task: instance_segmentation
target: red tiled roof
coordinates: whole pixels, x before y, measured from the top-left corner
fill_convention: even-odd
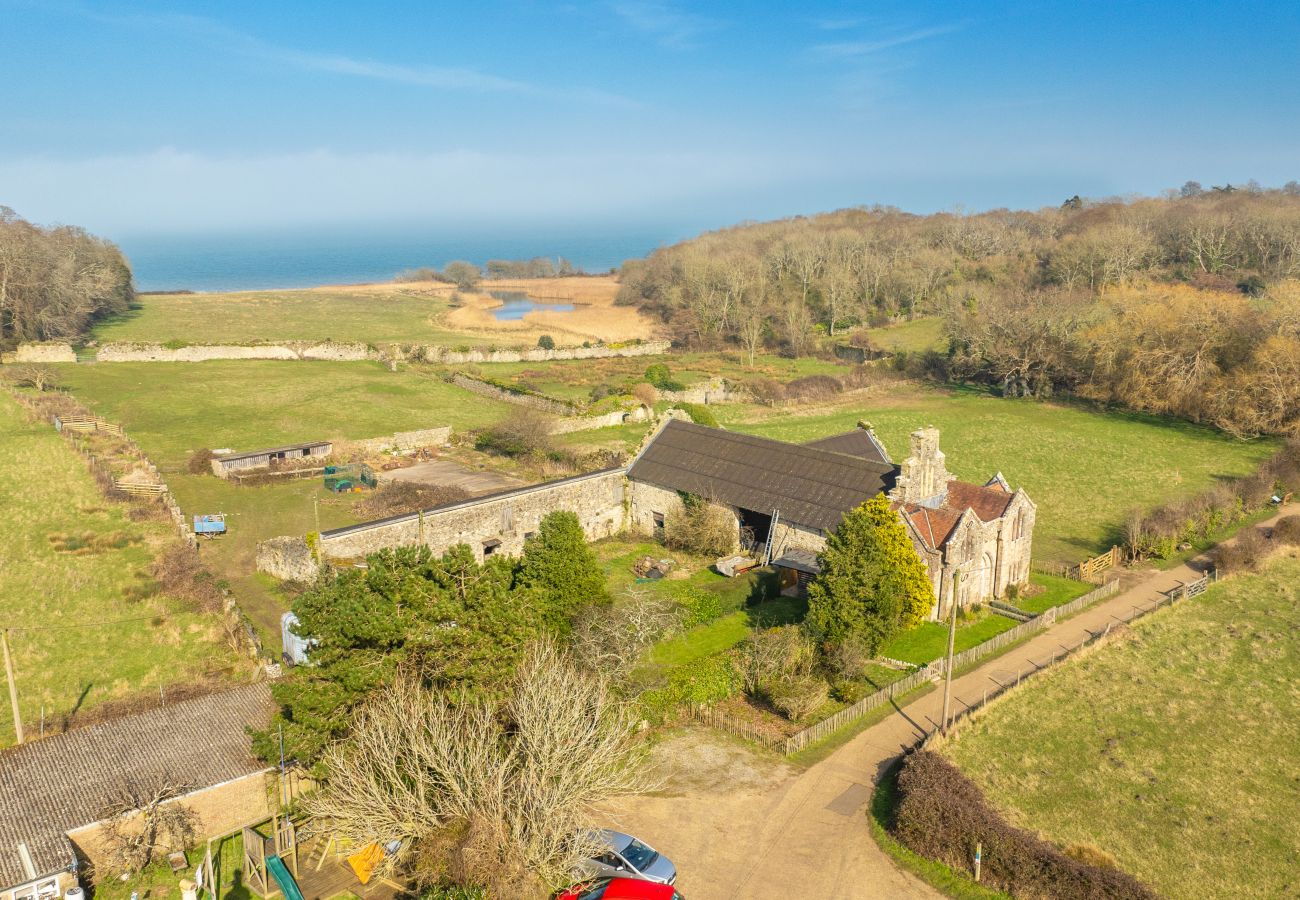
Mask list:
[[[960,510],[970,507],[982,521],[987,522],[1000,518],[1004,514],[1012,499],[1013,495],[999,488],[972,484],[959,481],[953,481],[948,484],[947,496],[944,505],[949,508]]]
[[[946,541],[960,519],[961,511],[944,507],[936,508],[925,507],[918,504],[906,504],[903,508],[904,513],[927,545],[933,549],[939,549]]]

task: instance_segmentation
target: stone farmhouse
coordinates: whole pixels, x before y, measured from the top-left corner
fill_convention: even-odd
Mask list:
[[[735,521],[736,547],[771,563],[782,573],[784,585],[796,589],[817,573],[816,556],[845,513],[882,492],[891,499],[929,572],[937,600],[933,613],[937,619],[947,615],[956,583],[959,607],[1002,596],[1010,585],[1024,585],[1028,580],[1036,506],[1023,490],[1013,490],[999,473],[982,485],[958,481],[947,470],[936,428],[924,428],[911,434],[909,457],[896,465],[869,427],[802,445],[710,428],[671,418],[653,432],[630,465],[495,494],[425,511],[323,532],[317,545],[325,560],[358,559],[381,548],[423,543],[440,553],[460,542],[468,545],[482,558],[498,553],[519,554],[544,515],[559,508],[575,512],[591,540],[625,532],[660,534],[689,495],[723,508]],[[294,573],[267,568],[279,577],[294,577]]]

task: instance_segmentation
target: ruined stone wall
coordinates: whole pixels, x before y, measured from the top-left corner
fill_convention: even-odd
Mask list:
[[[574,416],[562,418],[556,421],[552,429],[552,434],[563,434],[620,425],[627,423],[637,423],[649,421],[652,414],[646,407],[638,407],[630,411],[619,410],[596,416]]]
[[[433,446],[444,446],[449,443],[452,432],[450,425],[432,428],[400,432],[387,436],[351,441],[360,451],[368,453],[377,453],[389,451],[404,451]]]
[[[230,345],[191,345],[174,348],[155,343],[109,342],[100,346],[96,357],[98,362],[195,362],[215,360],[312,360],[357,361],[377,358],[377,354],[365,344],[353,342],[285,342],[274,344]]]
[[[314,582],[318,578],[319,567],[305,538],[292,536],[273,537],[256,545],[256,567],[258,571],[263,572],[281,580],[308,583]]]
[[[493,399],[561,416],[569,415],[578,411],[576,406],[556,400],[531,394],[518,393],[504,389],[487,382],[458,373],[452,377],[452,382],[458,386],[473,393]]]
[[[76,362],[76,355],[71,345],[65,342],[33,342],[19,344],[13,355],[13,361],[19,363],[53,363]]]
[[[478,500],[472,500],[427,512],[321,533],[319,547],[325,559],[356,559],[384,548],[423,543],[439,554],[460,542],[469,545],[479,559],[484,557],[485,542],[501,541],[494,552],[521,555],[526,535],[536,531],[543,516],[555,510],[567,510],[576,513],[589,540],[611,536],[625,529],[625,470],[617,469],[529,487]]]
[[[403,355],[409,358],[419,358],[435,363],[452,364],[498,362],[532,362],[623,357],[635,357],[666,354],[672,349],[670,341],[649,341],[638,344],[619,346],[566,347],[548,350],[540,348],[521,350],[485,350],[479,349],[455,350],[440,346],[422,345],[407,350]]]
[[[680,391],[660,391],[660,399],[669,402],[702,404],[707,405],[744,401],[747,397],[743,392],[732,390],[722,378],[715,378],[703,383],[695,385]]]

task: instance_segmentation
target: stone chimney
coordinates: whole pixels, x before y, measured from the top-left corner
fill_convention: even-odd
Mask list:
[[[901,463],[895,489],[892,494],[896,500],[932,507],[941,506],[946,498],[947,483],[954,478],[946,469],[944,453],[939,449],[939,430],[930,425],[910,434],[910,455]]]

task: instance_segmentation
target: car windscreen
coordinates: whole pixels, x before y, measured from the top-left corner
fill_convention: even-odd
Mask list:
[[[621,851],[624,858],[639,871],[643,871],[655,861],[660,856],[657,852],[633,838],[630,843]]]
[[[594,881],[589,884],[577,895],[579,900],[601,900],[612,879],[605,878]]]

